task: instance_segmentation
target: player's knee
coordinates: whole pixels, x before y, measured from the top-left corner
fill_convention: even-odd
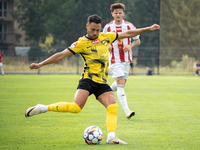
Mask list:
[[[117,77],[116,82],[117,80],[117,85],[125,85],[125,81],[126,82],[124,78],[125,77]]]

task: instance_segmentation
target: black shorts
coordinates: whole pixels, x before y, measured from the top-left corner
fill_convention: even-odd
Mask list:
[[[109,91],[113,91],[112,90],[108,84],[102,84],[95,82],[90,79],[81,79],[79,80],[79,84],[77,88],[78,89],[83,89],[89,91],[90,95],[93,94],[95,95],[96,99],[102,94]]]

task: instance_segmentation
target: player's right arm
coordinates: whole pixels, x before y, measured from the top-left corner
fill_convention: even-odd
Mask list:
[[[73,54],[69,49],[66,49],[61,52],[56,53],[45,60],[39,63],[33,63],[30,65],[30,69],[38,69],[43,66],[46,65],[50,64],[55,63],[63,59],[64,58]]]

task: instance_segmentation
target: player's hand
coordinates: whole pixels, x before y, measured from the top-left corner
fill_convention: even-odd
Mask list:
[[[32,63],[30,66],[31,71],[33,69],[38,69],[42,66],[40,64]]]
[[[131,45],[127,45],[123,47],[124,52],[127,52],[131,50]]]
[[[150,27],[150,31],[159,30],[160,29],[160,25],[155,24],[151,26]]]

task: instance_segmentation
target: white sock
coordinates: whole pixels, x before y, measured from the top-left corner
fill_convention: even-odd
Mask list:
[[[40,105],[41,110],[43,113],[48,111],[48,105]]]
[[[120,102],[124,110],[125,114],[129,111],[130,111],[128,107],[127,100],[124,90],[125,86],[123,85],[118,85],[117,88],[117,95]]]
[[[3,65],[1,68],[2,75],[4,75]]]
[[[110,140],[114,138],[115,136],[115,132],[113,131],[109,132],[108,131],[107,140]]]
[[[117,81],[113,82],[111,86],[110,86],[113,91],[116,91],[117,89],[117,82],[115,82]]]

